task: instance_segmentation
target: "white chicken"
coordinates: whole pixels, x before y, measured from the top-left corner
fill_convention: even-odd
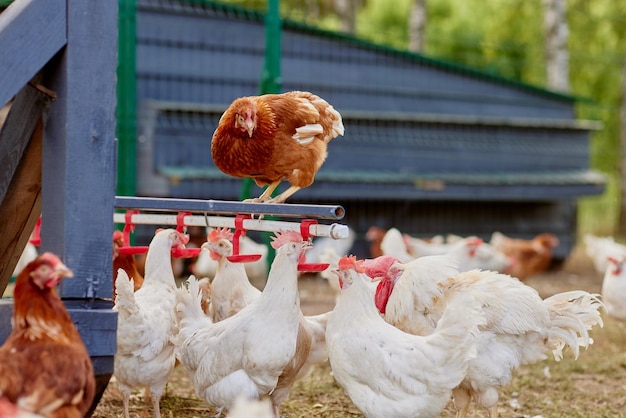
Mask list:
[[[466,271],[477,268],[502,272],[506,272],[512,266],[512,260],[503,253],[491,245],[486,243],[480,238],[474,236],[464,237],[456,237],[446,242],[440,239],[435,239],[431,242],[404,234],[395,228],[390,228],[382,239],[381,248],[383,254],[395,257],[402,263],[406,263],[423,256],[448,254],[455,259],[460,271]]]
[[[227,417],[228,418],[274,418],[274,410],[269,398],[265,398],[261,400],[253,400],[240,397],[235,402]]]
[[[512,260],[502,252],[492,245],[484,242],[481,238],[474,236],[463,237],[452,235],[448,236],[447,242],[434,241],[436,242],[430,242],[404,234],[404,238],[410,253],[413,258],[417,258],[432,255],[442,255],[446,254],[452,256],[456,261],[460,271],[466,271],[474,269],[490,270],[494,271],[505,272],[512,266]],[[394,255],[392,252],[386,255]]]
[[[12,277],[17,277],[22,270],[32,261],[38,257],[38,251],[36,246],[29,242],[27,242],[25,247],[21,254],[15,267],[13,272]]]
[[[177,333],[176,310],[176,285],[171,263],[171,248],[182,247],[188,242],[188,236],[173,229],[165,229],[157,231],[149,246],[146,259],[144,283],[140,289],[134,292],[133,282],[123,269],[119,269],[116,281],[116,296],[114,309],[118,311],[117,351],[114,357],[114,373],[123,397],[124,411],[125,418],[129,418],[129,399],[132,389],[136,387],[148,387],[152,399],[155,417],[160,418],[159,402],[175,363],[173,339]]]
[[[608,265],[603,280],[601,292],[607,312],[612,317],[622,321],[626,321],[626,272],[625,267],[626,259],[626,255],[619,257],[608,257]]]
[[[207,251],[211,258],[217,261],[217,269],[211,285],[211,299],[209,305],[209,314],[215,323],[233,315],[251,303],[261,295],[261,291],[250,283],[243,263],[236,263],[229,261],[227,257],[233,255],[232,232],[228,229],[216,228],[209,233],[207,242],[203,244],[201,248]]]
[[[428,335],[435,330],[446,309],[454,302],[450,299],[472,290],[487,322],[480,326],[476,342],[478,356],[471,361],[464,382],[453,392],[459,418],[466,417],[472,397],[482,406],[489,410],[492,418],[497,417],[498,388],[505,386],[511,381],[513,371],[523,364],[530,364],[547,358],[546,352],[552,351],[555,359],[560,361],[565,345],[569,346],[577,359],[580,347],[586,347],[593,342],[587,331],[595,325],[603,326],[599,309],[603,306],[598,296],[584,291],[564,292],[542,300],[535,289],[510,276],[490,271],[471,270],[453,276],[455,266],[448,256],[426,256],[407,264],[384,262],[385,267],[368,266],[368,274],[386,281],[392,289],[376,300],[384,306],[385,320],[403,330],[420,335]],[[381,274],[386,268],[387,274]]]
[[[405,237],[397,228],[389,228],[386,232],[382,239],[380,246],[383,255],[392,255],[402,262],[407,263],[417,258],[410,254]]]
[[[242,263],[245,269],[247,277],[254,282],[265,281],[267,277],[268,265],[268,248],[266,244],[256,242],[246,235],[239,238],[240,254],[262,254],[258,261]],[[198,256],[191,270],[196,277],[205,277],[214,278],[218,267],[218,260],[212,258],[209,252],[202,251]],[[207,241],[211,240],[211,233],[215,230],[213,229],[207,234]],[[228,240],[232,241],[232,237]]]
[[[609,266],[609,257],[612,257],[616,259],[626,256],[626,246],[615,241],[613,237],[609,236],[604,237],[600,237],[590,234],[586,234],[583,239],[584,241],[586,254],[590,257],[596,270],[600,273],[604,274]]]
[[[302,323],[297,279],[298,273],[297,267],[300,256],[309,246],[298,233],[289,231],[277,234],[272,244],[277,250],[262,294],[252,303],[233,316],[213,324],[200,308],[199,286],[193,276],[189,278],[189,290],[179,289],[177,310],[180,320],[180,328],[177,344],[177,357],[188,371],[197,394],[216,407],[229,409],[240,395],[252,399],[269,396],[278,418],[280,404],[287,398],[292,385],[309,354],[311,338]]]
[[[208,237],[208,241],[201,246],[210,252],[212,259],[218,259],[218,269],[211,285],[211,294],[208,312],[213,322],[218,322],[235,314],[250,304],[260,296],[262,292],[250,283],[246,274],[242,263],[231,263],[226,257],[232,254],[232,233],[227,229],[213,229]],[[310,354],[297,379],[305,377],[311,370],[314,365],[322,363],[327,360],[327,354],[325,342],[325,330],[327,321],[331,311],[317,315],[304,317],[304,324],[312,338]]]
[[[446,312],[433,334],[426,337],[411,335],[385,322],[377,311],[372,299],[366,276],[356,271],[359,267],[353,258],[344,257],[339,263],[342,292],[327,327],[326,336],[333,376],[346,391],[357,408],[367,417],[436,417],[450,399],[452,391],[465,377],[469,361],[475,354],[475,338],[482,318],[471,293],[460,295]]]

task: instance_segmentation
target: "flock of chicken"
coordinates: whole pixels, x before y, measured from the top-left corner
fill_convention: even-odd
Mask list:
[[[545,359],[550,352],[559,361],[567,345],[577,358],[580,349],[592,343],[588,330],[602,325],[600,296],[582,291],[564,292],[542,300],[534,289],[508,274],[480,268],[481,262],[507,269],[520,263],[492,247],[508,237],[499,234],[491,245],[473,237],[420,240],[395,230],[370,232],[373,256],[367,260],[345,255],[351,240],[339,247],[322,237],[310,242],[294,231],[276,232],[272,245],[277,251],[262,291],[251,284],[244,264],[231,262],[233,233],[221,228],[210,230],[201,252],[217,262],[213,278],[189,276],[184,286],[177,286],[171,262],[172,249],[185,247],[190,237],[173,229],[158,230],[150,243],[142,276],[128,254],[116,254],[115,308],[118,312],[118,348],[115,358],[115,379],[123,396],[124,414],[128,418],[130,393],[143,386],[152,398],[155,417],[160,417],[159,400],[177,362],[186,369],[198,395],[221,411],[261,408],[264,417],[277,416],[294,382],[305,377],[314,365],[329,361],[334,377],[365,416],[435,417],[452,398],[459,417],[466,417],[472,400],[497,417],[498,390],[509,383],[516,368]],[[93,373],[87,351],[54,288],[63,277],[71,277],[71,271],[55,256],[46,252],[28,264],[16,280],[14,330],[0,350],[0,404],[7,401],[19,409],[47,417],[84,416],[94,396]],[[300,309],[298,286],[298,262],[314,248],[333,265],[323,274],[340,289],[334,309],[320,315],[304,316]],[[604,301],[611,314],[625,305],[611,298],[622,283],[621,268],[626,256],[626,247],[608,238],[585,236],[586,247],[598,269],[605,269]],[[56,377],[71,372],[72,384],[59,389]],[[533,241],[508,241],[508,245],[538,247]],[[257,405],[246,402],[265,398],[270,402]],[[392,255],[387,252],[392,247],[396,252],[401,241],[404,250]],[[427,254],[406,258],[418,248]],[[39,367],[22,367],[26,362],[37,363]],[[41,361],[47,356],[55,361]]]
[[[562,292],[543,300],[533,288],[514,277],[492,269],[521,268],[519,254],[535,249],[537,259],[557,243],[543,235],[533,240],[514,240],[496,233],[489,244],[474,237],[420,240],[390,228],[379,240],[373,239],[372,250],[381,254],[362,260],[338,252],[337,243],[321,238],[309,243],[297,231],[277,232],[271,245],[277,250],[262,292],[251,284],[243,264],[228,261],[233,249],[231,231],[217,228],[209,232],[202,250],[218,263],[212,279],[189,276],[186,286],[177,288],[168,255],[172,246],[185,244],[186,237],[173,229],[157,232],[149,247],[142,288],[133,293],[133,280],[122,268],[117,272],[115,309],[119,311],[118,352],[115,358],[115,375],[123,396],[126,417],[131,389],[146,386],[154,402],[155,416],[159,417],[159,399],[177,360],[186,369],[197,394],[217,409],[228,411],[241,401],[269,398],[272,411],[264,416],[280,416],[279,409],[295,381],[306,376],[313,366],[329,360],[334,377],[365,416],[436,417],[452,398],[459,417],[467,416],[472,399],[496,418],[499,389],[507,385],[518,367],[545,359],[550,354],[559,361],[566,345],[577,359],[580,347],[587,348],[592,342],[588,331],[602,323],[600,296],[583,291]],[[334,309],[314,317],[301,313],[298,290],[298,264],[304,253],[323,246],[318,256],[332,264],[323,274],[340,289]],[[404,252],[388,253],[390,247],[396,252],[401,241]],[[411,255],[418,247],[425,255]]]

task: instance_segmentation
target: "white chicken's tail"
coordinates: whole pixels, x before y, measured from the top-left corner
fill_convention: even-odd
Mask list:
[[[176,307],[177,319],[179,322],[179,332],[178,339],[181,343],[197,329],[201,327],[201,324],[205,323],[210,320],[203,310],[201,304],[201,292],[199,281],[192,275],[187,279],[188,287],[182,286],[176,290]]]
[[[438,322],[435,331],[427,337],[429,344],[436,348],[435,352],[440,356],[438,362],[440,367],[445,368],[448,382],[452,387],[461,382],[466,373],[468,362],[477,356],[475,341],[479,330],[479,326],[484,325],[486,321],[481,308],[475,297],[469,291],[460,294],[450,299],[442,317]]]
[[[562,350],[566,344],[573,350],[575,359],[579,357],[579,347],[587,347],[594,342],[587,332],[595,325],[603,326],[603,322],[601,317],[600,308],[605,309],[599,294],[591,294],[585,291],[570,291],[557,294],[544,300],[550,313],[551,321],[550,333],[548,343],[552,346],[554,358],[558,361],[563,357]]]
[[[129,278],[129,277],[125,270],[120,268],[118,270],[115,282],[115,290],[116,296],[114,308],[119,313],[126,313],[130,315],[134,315],[139,311],[135,301],[134,292],[134,280]]]
[[[176,304],[177,317],[182,322],[188,319],[194,319],[207,318],[201,306],[201,300],[202,294],[199,282],[194,275],[190,275],[187,281],[187,289],[183,286],[177,289],[176,294],[177,306]]]

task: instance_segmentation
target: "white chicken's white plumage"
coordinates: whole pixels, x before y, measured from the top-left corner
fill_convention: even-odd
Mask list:
[[[37,247],[30,242],[27,242],[25,247],[21,254],[15,267],[13,272],[12,277],[17,277],[22,270],[32,261],[38,256],[38,252]]]
[[[140,387],[148,387],[152,398],[155,416],[160,417],[159,402],[175,363],[174,346],[172,339],[177,335],[177,325],[175,309],[176,301],[176,284],[171,265],[171,247],[176,246],[184,246],[188,241],[188,236],[171,229],[157,231],[150,244],[146,258],[144,284],[140,289],[134,292],[133,283],[123,269],[118,269],[116,281],[116,297],[114,309],[118,311],[117,351],[114,357],[114,373],[123,397],[125,418],[128,418],[129,397],[133,388]]]
[[[600,273],[604,274],[609,266],[609,256],[615,259],[619,259],[626,256],[626,246],[615,241],[612,236],[599,237],[591,234],[586,234],[583,239],[584,241],[586,254],[590,257],[596,270]]]
[[[189,291],[182,289],[178,292],[178,310],[180,317],[180,328],[177,344],[177,357],[188,371],[196,392],[210,404],[220,408],[230,408],[239,395],[252,399],[267,396],[271,398],[277,417],[280,404],[288,397],[289,391],[300,369],[305,362],[310,350],[310,336],[301,325],[302,316],[298,292],[298,259],[309,245],[301,240],[286,241],[287,234],[280,234],[274,243],[280,243],[270,270],[267,283],[261,295],[256,300],[233,316],[213,324],[200,308],[199,290],[195,277],[189,277]]]
[[[407,263],[417,258],[410,254],[404,235],[396,228],[389,228],[383,237],[380,245],[382,253],[385,255],[390,255],[396,257],[400,262]]]
[[[601,292],[606,309],[608,314],[614,318],[622,321],[626,321],[626,255],[619,257],[608,257],[608,264],[604,275]]]
[[[252,282],[263,281],[267,278],[268,264],[268,246],[263,243],[259,243],[250,238],[247,235],[239,237],[240,254],[259,254],[262,256],[256,261],[243,263],[247,276]],[[218,262],[210,256],[209,252],[202,251],[198,256],[196,261],[191,269],[193,274],[197,277],[205,277],[214,278],[218,267]]]
[[[252,285],[247,277],[242,263],[231,263],[226,256],[232,255],[232,235],[230,231],[218,228],[212,231],[207,242],[201,246],[210,253],[212,258],[218,260],[218,268],[214,279],[211,285],[211,300],[209,306],[209,314],[213,322],[218,322],[235,314],[250,304],[261,295],[261,291]],[[303,323],[312,339],[311,351],[306,363],[299,374],[298,379],[305,377],[312,369],[314,365],[324,363],[327,359],[327,354],[325,342],[325,330],[327,321],[332,311],[316,315],[303,317]],[[307,250],[307,259],[309,250]]]
[[[216,229],[208,242],[202,244],[202,249],[207,251],[212,259],[217,260],[217,269],[211,285],[211,297],[209,305],[209,314],[215,323],[233,315],[254,301],[261,295],[261,291],[251,284],[245,269],[245,263],[236,263],[229,261],[227,257],[233,255],[233,244],[228,237],[232,238],[232,233],[228,236],[227,231]]]
[[[430,242],[404,234],[404,239],[411,255],[414,258],[433,255],[449,255],[455,259],[460,271],[466,271],[474,269],[490,270],[494,271],[505,272],[510,268],[512,261],[511,259],[492,245],[475,236],[462,237],[454,235],[449,235],[444,243],[437,240]]]
[[[475,355],[474,343],[478,325],[482,319],[471,294],[460,295],[456,304],[449,309],[433,334],[426,337],[411,335],[385,322],[376,309],[366,277],[352,269],[341,272],[343,290],[327,326],[326,336],[333,376],[346,391],[357,408],[367,417],[436,417],[450,399],[452,391],[464,378],[469,360]]]
[[[492,417],[497,416],[498,389],[511,381],[513,371],[522,365],[533,363],[546,358],[551,350],[555,359],[560,360],[564,346],[569,346],[577,358],[580,347],[587,347],[592,341],[587,331],[594,325],[602,325],[600,311],[602,303],[597,295],[581,291],[565,292],[542,300],[535,289],[510,276],[490,271],[473,270],[452,276],[451,261],[447,256],[429,256],[420,258],[408,264],[394,263],[389,269],[389,274],[385,279],[394,286],[385,306],[385,320],[401,329],[420,335],[427,335],[434,331],[439,320],[457,295],[472,291],[487,322],[480,326],[476,342],[478,356],[470,362],[465,381],[453,392],[459,417],[466,417],[472,396],[481,405],[489,410]]]

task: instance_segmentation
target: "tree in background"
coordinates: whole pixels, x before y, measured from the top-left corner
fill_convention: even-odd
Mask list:
[[[622,68],[621,83],[621,94],[622,92],[620,111],[620,116],[619,120],[620,124],[620,147],[621,151],[620,172],[620,183],[621,187],[619,219],[618,226],[618,231],[622,236],[626,236],[626,53],[624,53]],[[626,39],[626,32],[625,30],[623,39]]]
[[[409,16],[408,29],[408,38],[409,36],[408,47],[409,51],[416,52],[423,52],[425,44],[425,32],[427,17],[426,0],[414,0]]]
[[[568,25],[566,13],[566,0],[543,0],[544,10],[545,44],[545,56],[547,77],[546,79],[547,88],[562,92],[569,92],[569,62],[568,39]]]

